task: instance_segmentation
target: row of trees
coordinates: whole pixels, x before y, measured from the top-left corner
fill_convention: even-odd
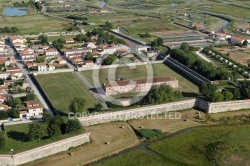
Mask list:
[[[89,31],[86,35],[86,36],[91,37],[93,35],[97,35],[98,37],[97,42],[96,40],[97,44],[97,45],[104,44],[102,43],[115,44],[126,44],[126,43],[123,39],[117,38],[113,35],[111,35],[106,31],[104,29],[98,28],[93,29],[90,33]]]
[[[158,38],[151,42],[151,46],[153,47],[157,47],[160,46],[164,44],[164,42],[162,38],[158,37]]]
[[[44,121],[44,123],[33,123],[29,125],[29,130],[28,135],[31,141],[32,140],[39,140],[48,135],[49,137],[54,139],[59,136],[63,134],[69,133],[73,133],[78,132],[78,131],[83,129],[82,126],[78,120],[74,119],[66,119],[60,116],[49,117],[51,116],[47,114],[45,114]]]
[[[184,47],[180,47],[183,49],[173,49],[171,53],[171,57],[188,67],[192,69],[205,77],[210,79],[211,80],[225,80],[229,78],[232,78],[232,73],[228,72],[224,67],[219,67],[217,68],[199,57],[193,52],[188,48]]]
[[[18,33],[19,31],[20,30],[16,27],[7,27],[5,26],[4,28],[0,28],[0,33]]]
[[[200,93],[204,96],[206,100],[213,102],[228,101],[232,100],[233,99],[237,100],[240,99],[250,99],[250,81],[245,81],[241,83],[239,88],[234,88],[229,91],[230,90],[221,90],[223,91],[219,92],[217,86],[213,84],[209,83],[203,83],[200,87]]]

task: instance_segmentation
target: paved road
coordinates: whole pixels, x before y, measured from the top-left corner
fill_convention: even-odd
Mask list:
[[[194,52],[203,59],[208,62],[211,63],[211,60],[209,59],[198,51]]]
[[[105,107],[103,108],[108,109],[107,104],[106,106],[106,101],[109,101],[108,97],[104,94],[101,94],[97,92],[97,90],[88,80],[81,72],[74,72],[75,76],[83,83],[90,92],[97,100],[101,102],[101,104]]]

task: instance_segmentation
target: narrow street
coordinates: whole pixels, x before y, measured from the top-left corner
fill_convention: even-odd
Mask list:
[[[101,103],[105,109],[109,109],[108,108],[106,104],[106,101],[109,101],[109,99],[107,98],[105,94],[101,94],[97,92],[96,87],[93,86],[81,72],[74,72],[73,74],[81,81],[90,92],[97,100],[101,102]]]
[[[29,74],[30,74],[28,70],[25,67],[24,60],[23,62],[14,48],[13,48],[8,40],[5,40],[5,44],[9,46],[9,53],[10,53],[14,55],[16,59],[16,63],[17,67],[19,67],[21,69],[23,76],[27,82],[34,92],[42,104],[45,109],[52,115],[53,115],[53,112],[52,111],[39,92],[39,91],[30,78]]]

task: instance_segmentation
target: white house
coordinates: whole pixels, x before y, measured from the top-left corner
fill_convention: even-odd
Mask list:
[[[47,71],[47,67],[46,63],[37,63],[38,69],[38,71]]]
[[[57,55],[58,53],[58,51],[57,50],[53,48],[48,48],[50,49],[45,50],[45,54],[46,56]]]
[[[2,79],[2,80],[10,78],[10,72],[4,72],[0,71],[0,79]]]
[[[56,69],[56,65],[54,64],[48,64],[48,70],[51,71]]]
[[[74,39],[70,38],[67,38],[65,39],[66,43],[74,43]]]
[[[82,48],[76,49],[78,48],[74,49],[72,49],[64,50],[64,54],[68,59],[70,55],[76,54],[81,55],[79,54],[83,55],[81,54],[87,54],[88,52],[92,52],[92,49],[89,47],[86,47]]]
[[[33,100],[31,101],[26,101],[26,105],[28,109],[27,111],[20,111],[20,118],[28,119],[33,118],[41,118],[43,113],[43,107],[39,105],[39,103],[37,101]]]
[[[231,38],[231,35],[230,35],[223,33],[217,33],[216,36],[220,39],[218,40],[224,41]]]
[[[11,36],[10,38],[9,36],[9,40],[14,46],[14,43],[17,43],[24,44],[24,43],[26,40],[22,37],[15,36]]]
[[[88,47],[92,49],[94,49],[98,47],[92,42],[88,42],[84,44],[83,47]]]
[[[8,111],[7,110],[9,109],[8,105],[2,104],[0,104],[0,110]]]

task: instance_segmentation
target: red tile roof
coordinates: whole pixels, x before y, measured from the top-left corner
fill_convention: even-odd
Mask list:
[[[170,81],[177,81],[174,77],[168,76],[166,77],[160,77],[154,78],[142,79],[132,80],[116,81],[111,81],[106,83],[105,86],[107,87],[111,87],[122,86],[131,85],[144,84],[148,82],[149,83],[165,82]]]

